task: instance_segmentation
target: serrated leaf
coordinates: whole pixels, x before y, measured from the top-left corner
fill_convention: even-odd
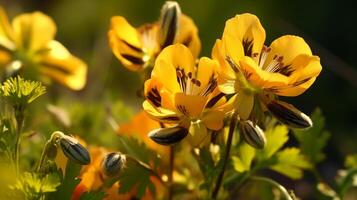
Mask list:
[[[128,164],[127,168],[120,174],[119,180],[120,182],[119,193],[125,193],[130,192],[134,187],[137,191],[137,197],[140,198],[144,195],[147,189],[148,189],[152,192],[153,192],[154,186],[150,179],[150,172],[134,164]]]
[[[326,146],[327,142],[330,137],[330,133],[324,129],[325,120],[322,114],[320,109],[316,109],[313,113],[311,117],[311,118],[313,122],[313,127],[307,130],[293,130],[294,134],[294,135],[297,139],[299,141],[300,145],[301,152],[309,158],[312,163],[317,163],[321,161],[325,158],[325,156],[322,151],[325,146]]]
[[[90,192],[86,192],[81,195],[80,200],[102,200],[104,198],[106,194],[104,192],[98,191],[92,191]]]
[[[233,166],[236,171],[240,172],[249,171],[251,166],[251,164],[255,156],[255,149],[246,143],[242,143],[238,148],[238,156],[232,156]]]
[[[40,197],[45,193],[52,192],[56,191],[56,189],[60,184],[60,179],[58,175],[59,174],[47,174],[47,175],[43,177],[38,174],[34,173],[25,172],[17,181],[15,185],[9,187],[12,189],[20,191],[25,195],[27,199],[39,198]]]
[[[285,149],[280,151],[276,154],[277,162],[277,163],[270,167],[272,169],[293,179],[298,179],[302,177],[303,173],[303,169],[307,169],[311,168],[311,165],[306,158],[306,157],[303,156],[298,148],[287,148]]]
[[[259,160],[266,160],[273,156],[288,140],[288,129],[286,126],[282,125],[278,125],[274,127],[267,130],[266,131],[265,133],[267,142],[265,148],[259,152],[258,156]]]

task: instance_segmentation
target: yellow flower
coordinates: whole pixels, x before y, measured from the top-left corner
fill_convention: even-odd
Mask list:
[[[56,26],[52,19],[48,16],[40,12],[26,13],[18,16],[14,18],[11,25],[2,7],[0,7],[0,71],[8,76],[21,70],[27,75],[40,74],[40,78],[44,81],[50,81],[51,79],[74,90],[79,90],[84,87],[86,80],[87,67],[85,63],[70,53],[64,46],[54,39],[56,31]]]
[[[244,120],[250,118],[254,106],[259,106],[263,102],[263,108],[267,108],[275,116],[281,121],[294,127],[302,128],[311,125],[309,122],[303,123],[305,116],[291,105],[276,100],[277,96],[297,96],[301,94],[311,86],[322,69],[319,57],[313,55],[309,46],[302,38],[296,36],[288,35],[283,36],[273,41],[269,47],[264,45],[265,37],[265,31],[256,16],[251,14],[242,14],[228,20],[225,27],[221,41],[217,40],[212,52],[212,57],[220,62],[221,68],[219,83],[220,90],[226,94],[236,94],[236,109],[240,116]],[[289,111],[290,116],[283,116]],[[279,104],[279,106],[270,106],[275,105]]]
[[[225,104],[226,100],[223,94],[218,90],[217,83],[217,62],[205,57],[199,59],[197,66],[195,63],[194,57],[189,49],[185,46],[181,44],[176,44],[165,48],[159,55],[156,60],[150,79],[145,82],[145,94],[146,100],[143,104],[144,110],[155,120],[175,126],[174,127],[166,128],[151,132],[150,137],[156,142],[163,144],[171,144],[177,142],[186,136],[191,123],[198,123],[203,124],[205,130],[206,128],[214,130],[218,130],[223,127],[223,123]]]
[[[198,35],[198,31],[192,19],[185,15],[181,14],[179,6],[176,2],[168,1],[163,7],[160,21],[149,24],[145,24],[135,29],[123,16],[115,16],[111,18],[111,26],[108,34],[110,47],[115,55],[125,67],[133,71],[140,71],[148,66],[152,66],[156,57],[162,49],[169,45],[177,43],[181,43],[187,46],[192,52],[195,57],[197,57],[200,51],[201,45]]]

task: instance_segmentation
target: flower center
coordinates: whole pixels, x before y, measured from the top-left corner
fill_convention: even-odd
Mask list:
[[[188,72],[186,76],[185,70],[180,68],[176,68],[177,83],[178,82],[179,83],[181,91],[187,95],[194,95],[207,96],[212,93],[217,86],[217,79],[212,75],[209,80],[208,84],[201,88],[202,85],[200,81],[196,78],[196,74],[189,72]]]
[[[268,56],[271,51],[271,48],[269,47],[263,46],[262,50],[260,54],[260,55],[257,53],[252,54],[252,56],[253,60],[257,63],[260,68],[268,72],[274,73],[278,73],[282,74],[286,76],[289,76],[292,72],[289,65],[285,65],[283,61],[284,57],[283,56],[275,55],[273,57],[271,61],[269,62],[267,62],[267,60]]]

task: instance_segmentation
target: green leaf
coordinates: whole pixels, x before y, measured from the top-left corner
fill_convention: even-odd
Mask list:
[[[302,177],[303,173],[303,169],[307,169],[311,168],[311,164],[308,161],[305,156],[301,154],[300,150],[297,148],[286,148],[286,149],[279,151],[276,155],[277,159],[277,163],[271,166],[270,168],[293,179],[298,179]]]
[[[356,187],[357,185],[356,181],[357,177],[357,168],[354,168],[344,171],[343,172],[342,178],[341,176],[338,181],[338,186],[337,188],[339,196],[341,196],[343,197],[346,192],[352,187]]]
[[[241,143],[241,144],[238,148],[238,156],[232,156],[233,166],[236,171],[240,172],[249,171],[251,166],[251,164],[255,156],[255,149],[246,143]]]
[[[311,118],[313,122],[313,127],[309,129],[305,130],[293,130],[294,134],[295,138],[296,137],[300,144],[300,148],[303,154],[307,156],[312,163],[317,163],[321,161],[325,158],[325,156],[322,151],[325,146],[326,146],[327,142],[330,137],[330,133],[324,129],[325,120],[322,114],[320,109],[316,109],[313,113],[311,117]]]
[[[81,195],[80,200],[102,200],[104,198],[106,194],[104,192],[98,191],[92,191],[90,192],[86,192]]]
[[[286,126],[282,125],[278,125],[274,127],[267,130],[266,131],[265,133],[267,142],[265,148],[262,150],[258,151],[258,159],[261,160],[266,160],[273,156],[288,140],[288,129]]]
[[[140,199],[145,193],[147,189],[154,193],[154,186],[150,179],[150,172],[137,165],[129,162],[127,168],[121,173],[119,178],[120,184],[119,193],[126,193],[130,191],[135,187],[137,190],[137,197]]]
[[[26,199],[35,199],[40,197],[45,193],[52,192],[56,191],[56,189],[60,184],[60,179],[58,174],[48,174],[43,177],[38,174],[34,173],[24,172],[26,173],[22,174],[15,184],[15,185],[9,187],[12,189],[20,191],[25,195]]]
[[[71,162],[70,161],[67,165],[65,177],[63,179],[61,184],[58,188],[56,192],[49,194],[49,198],[47,199],[54,200],[71,199],[71,197],[75,188],[79,183],[80,181],[77,177],[79,174],[81,167],[81,165],[75,164]]]
[[[350,168],[357,168],[357,154],[351,154],[353,155],[348,155],[346,158],[345,163],[345,167]]]

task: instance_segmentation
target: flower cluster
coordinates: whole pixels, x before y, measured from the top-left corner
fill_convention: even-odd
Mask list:
[[[123,17],[113,17],[109,38],[113,52],[124,65],[130,69],[137,70],[149,65],[153,65],[150,77],[145,83],[143,108],[151,118],[160,122],[162,127],[149,133],[149,137],[159,144],[170,145],[179,142],[188,135],[195,138],[194,144],[199,144],[209,135],[207,130],[217,131],[222,129],[224,125],[224,118],[231,113],[238,119],[242,135],[246,142],[257,148],[263,148],[265,143],[265,137],[259,125],[263,125],[267,111],[282,123],[294,128],[307,128],[313,126],[309,117],[291,105],[278,99],[278,96],[299,96],[311,86],[322,69],[319,58],[313,55],[309,46],[301,37],[289,35],[283,36],[273,41],[269,47],[264,45],[265,37],[265,31],[257,17],[252,14],[243,14],[235,16],[227,21],[223,33],[222,38],[217,40],[212,50],[212,58],[205,57],[197,58],[199,48],[194,47],[197,40],[197,31],[187,31],[188,35],[184,37],[191,38],[191,44],[181,40],[182,28],[186,22],[182,19],[178,25],[177,17],[181,15],[177,3],[167,2],[163,8],[160,23],[144,28],[135,29],[128,25]],[[198,132],[190,130],[191,125],[198,125],[205,127]],[[190,21],[188,27],[195,28]]]

